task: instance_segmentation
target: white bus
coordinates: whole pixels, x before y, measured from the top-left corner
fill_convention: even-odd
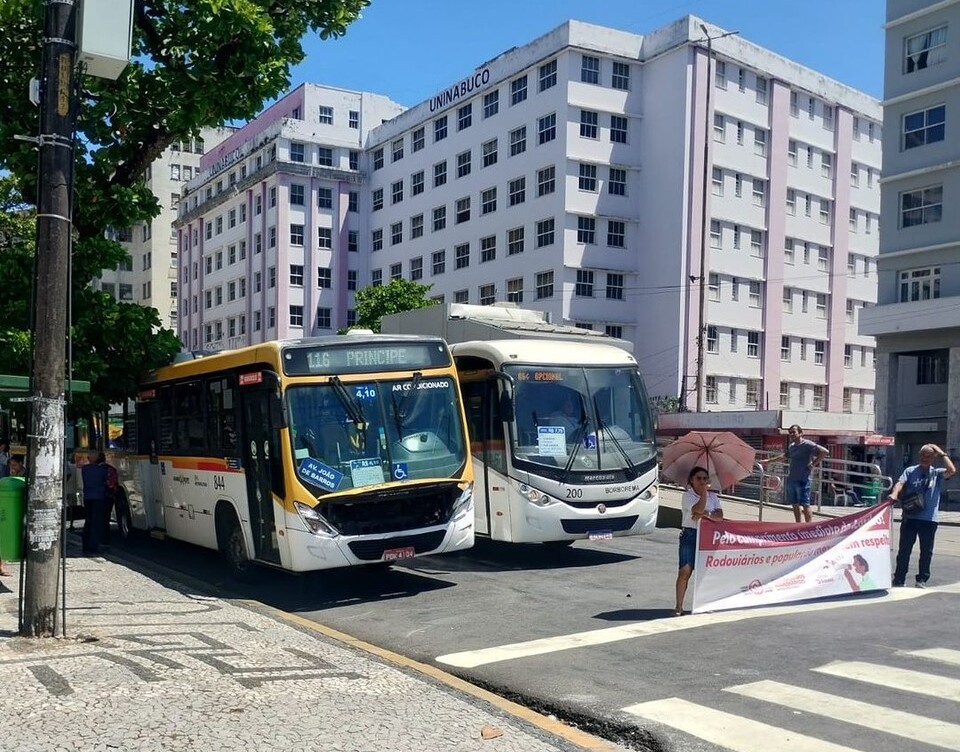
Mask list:
[[[500,541],[569,544],[578,539],[598,539],[649,533],[655,528],[659,501],[657,454],[653,421],[641,373],[632,354],[611,344],[528,338],[468,341],[451,344],[467,414],[475,476],[475,533]]]

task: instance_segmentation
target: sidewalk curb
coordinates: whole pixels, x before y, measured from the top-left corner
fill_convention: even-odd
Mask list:
[[[353,649],[378,658],[382,661],[425,677],[452,690],[489,704],[502,712],[588,752],[612,752],[623,749],[613,743],[541,714],[470,683],[437,667],[407,657],[327,626],[254,600],[235,598],[229,600],[231,604],[287,623],[301,630],[312,632]],[[159,575],[170,582],[183,584],[216,598],[224,598],[223,594],[208,582],[191,575],[182,573],[126,551],[122,554],[112,552],[101,552],[102,557],[115,564],[130,567],[143,573]]]

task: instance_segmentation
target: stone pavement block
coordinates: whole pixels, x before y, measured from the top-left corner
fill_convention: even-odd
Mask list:
[[[4,689],[0,752],[122,751],[151,752],[262,750],[304,750],[358,752],[381,750],[524,752],[579,749],[574,744],[486,702],[265,613],[224,600],[184,592],[103,558],[68,559],[68,639],[35,640],[13,636],[17,627],[17,593],[0,589],[0,681]],[[485,725],[502,729],[504,735],[488,741],[480,738]],[[2,583],[17,588],[17,564],[10,564],[15,575]]]

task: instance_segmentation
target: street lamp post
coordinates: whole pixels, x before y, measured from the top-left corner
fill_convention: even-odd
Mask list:
[[[706,317],[707,250],[709,225],[707,206],[708,188],[710,181],[710,140],[712,75],[712,41],[740,33],[736,31],[730,31],[711,37],[705,24],[699,24],[706,40],[707,48],[706,93],[704,119],[703,171],[701,227],[700,269],[698,281],[699,302],[697,343],[696,386],[696,412],[702,412],[704,404],[704,377],[705,355]]]

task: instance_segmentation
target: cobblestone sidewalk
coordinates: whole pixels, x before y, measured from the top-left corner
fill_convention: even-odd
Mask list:
[[[33,640],[17,637],[17,563],[9,564],[13,576],[0,580],[0,684],[3,688],[1,750],[13,752],[108,751],[164,752],[175,751],[231,752],[235,750],[353,752],[384,750],[522,752],[582,749],[575,744],[483,700],[458,691],[408,669],[402,669],[260,611],[209,596],[185,592],[101,557],[68,559],[68,639]],[[616,749],[603,743],[593,748]]]

